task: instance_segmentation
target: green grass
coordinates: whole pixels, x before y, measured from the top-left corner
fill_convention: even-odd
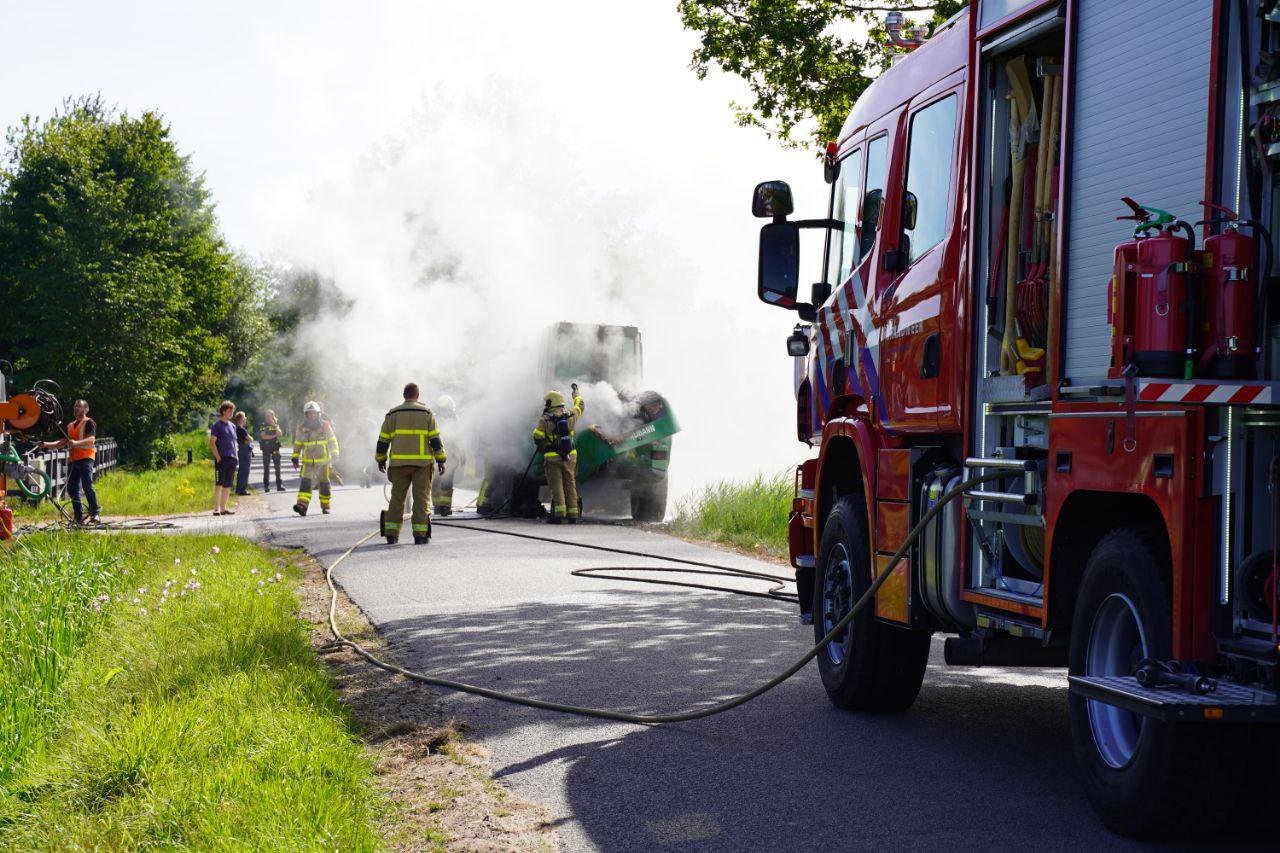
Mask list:
[[[772,476],[761,474],[746,482],[723,481],[704,487],[701,491],[680,501],[670,527],[672,532],[687,537],[723,543],[777,557],[785,557],[787,553],[787,522],[793,496],[793,477],[789,472]]]
[[[375,828],[386,807],[371,783],[371,768],[295,614],[297,600],[290,584],[299,571],[291,561],[234,537],[132,535],[46,534],[27,537],[0,553],[0,637],[6,650],[0,685],[5,764],[0,773],[0,849],[132,849],[142,847],[274,849],[373,849],[381,843]]]
[[[161,469],[124,469],[107,472],[94,482],[103,515],[109,516],[182,514],[211,510],[213,505],[213,470],[207,436],[202,430],[174,436],[173,440],[179,451],[178,462]],[[18,522],[59,518],[58,510],[49,501],[43,501],[35,508],[23,504],[17,507]],[[185,464],[187,447],[193,449],[193,464]],[[255,457],[254,477],[260,477],[261,472],[259,459]]]

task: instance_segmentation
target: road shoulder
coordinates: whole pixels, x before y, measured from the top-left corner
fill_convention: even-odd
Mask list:
[[[299,587],[302,620],[311,627],[312,643],[329,671],[339,695],[352,714],[354,725],[373,761],[377,782],[393,805],[383,828],[389,844],[396,850],[464,849],[469,850],[556,850],[549,808],[522,799],[493,781],[488,752],[466,739],[466,725],[447,714],[437,696],[424,686],[379,669],[344,647],[333,645],[327,622],[330,594],[321,565],[309,556],[299,556],[305,573]],[[345,594],[339,591],[337,621],[342,632],[381,657],[395,659],[361,610]]]

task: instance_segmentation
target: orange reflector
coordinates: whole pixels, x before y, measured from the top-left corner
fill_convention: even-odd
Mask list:
[[[1224,709],[1220,707],[1207,707],[1203,709],[1203,716],[1205,720],[1221,720],[1224,716]]]

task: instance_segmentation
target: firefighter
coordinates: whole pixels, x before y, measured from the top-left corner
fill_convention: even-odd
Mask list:
[[[386,413],[375,448],[375,458],[379,471],[387,473],[392,486],[389,507],[381,515],[381,531],[389,545],[397,543],[403,518],[406,495],[412,486],[412,528],[414,544],[427,544],[431,536],[429,501],[434,468],[442,477],[446,469],[446,453],[434,415],[419,399],[420,393],[417,383],[408,383],[403,390],[403,403]]]
[[[271,467],[274,463],[276,490],[280,492],[285,491],[281,476],[281,440],[283,431],[273,410],[268,409],[265,413],[264,423],[258,429],[259,443],[263,458],[264,492],[269,492],[270,486]]]
[[[442,395],[437,400],[435,413],[443,444],[447,439],[448,446],[452,448],[453,458],[446,472],[442,472],[441,476],[433,478],[431,496],[435,515],[443,517],[451,516],[452,510],[452,502],[455,474],[466,462],[466,455],[458,438],[460,432],[457,403],[450,396]]]
[[[571,408],[566,408],[563,394],[555,390],[548,391],[544,398],[544,412],[533,432],[534,439],[543,456],[546,476],[551,494],[551,513],[547,520],[553,524],[578,522],[579,507],[576,483],[577,451],[573,440],[577,419],[584,407],[576,383],[572,388],[573,404]]]
[[[324,410],[323,404],[318,402],[321,407],[321,420],[335,437],[336,443],[336,429],[328,412]],[[333,484],[340,486],[345,485],[340,471],[336,465],[330,465],[330,474]]]
[[[292,464],[295,469],[301,468],[298,497],[293,510],[303,517],[307,514],[313,484],[318,487],[320,504],[324,514],[330,513],[331,484],[331,464],[339,457],[340,450],[336,437],[330,425],[321,419],[321,407],[316,401],[308,401],[304,407],[304,418],[295,432],[293,443]]]

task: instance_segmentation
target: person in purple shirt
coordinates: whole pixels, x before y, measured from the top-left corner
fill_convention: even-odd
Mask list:
[[[238,444],[236,428],[232,421],[236,406],[230,400],[224,400],[219,407],[219,418],[209,430],[210,444],[215,464],[215,506],[214,515],[222,515],[235,514],[226,507],[235,481],[238,464]]]

